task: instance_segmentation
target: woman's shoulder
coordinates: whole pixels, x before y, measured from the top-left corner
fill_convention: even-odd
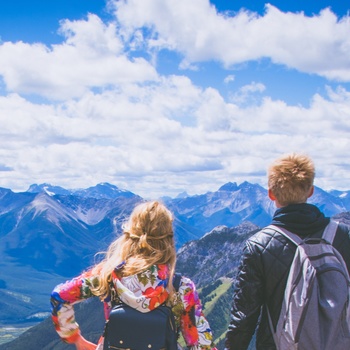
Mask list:
[[[184,275],[181,275],[179,285],[179,291],[194,291],[196,288],[195,283],[188,277]]]

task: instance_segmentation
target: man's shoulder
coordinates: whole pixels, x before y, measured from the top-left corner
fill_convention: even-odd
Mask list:
[[[262,259],[264,262],[263,266],[271,266],[278,262],[282,262],[286,260],[286,254],[288,257],[288,259],[292,259],[295,249],[293,244],[290,244],[289,240],[275,229],[268,226],[261,229],[250,237],[247,241],[246,246],[246,255],[255,259]],[[288,248],[286,251],[286,246]]]
[[[284,243],[285,241],[284,237],[274,228],[269,225],[257,230],[247,241],[248,244],[253,245],[259,246],[265,249],[268,245],[273,245],[277,238],[278,243],[279,242]]]
[[[268,225],[266,226],[261,228],[255,231],[249,239],[257,240],[262,239],[264,239],[275,236],[277,231],[276,230],[273,225]]]

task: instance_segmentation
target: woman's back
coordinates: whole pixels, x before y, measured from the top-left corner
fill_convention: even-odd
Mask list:
[[[77,349],[102,349],[104,340],[102,336],[97,346],[88,342],[80,335],[79,325],[75,321],[73,304],[97,295],[105,304],[105,317],[108,318],[114,304],[118,302],[123,303],[142,313],[147,313],[166,303],[171,306],[178,326],[183,336],[187,346],[202,349],[213,349],[212,334],[208,323],[202,311],[202,307],[194,284],[189,278],[182,276],[178,291],[174,291],[173,284],[176,256],[172,224],[173,218],[169,210],[159,202],[146,202],[136,207],[132,213],[128,222],[125,226],[123,235],[114,241],[110,246],[102,262],[72,280],[57,286],[54,290],[51,297],[53,320],[57,331],[64,341],[75,344]]]

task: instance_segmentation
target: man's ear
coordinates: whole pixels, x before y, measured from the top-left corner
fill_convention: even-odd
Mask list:
[[[309,199],[313,194],[314,192],[314,187],[313,185],[310,189],[308,196]]]
[[[268,189],[268,195],[271,200],[274,201],[276,200],[276,198],[272,191],[270,190],[272,189]]]

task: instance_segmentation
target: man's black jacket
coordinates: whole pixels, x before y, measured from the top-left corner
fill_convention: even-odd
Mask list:
[[[266,309],[268,305],[274,326],[276,326],[282,303],[289,271],[295,252],[296,246],[281,234],[272,229],[265,228],[255,234],[247,240],[236,280],[231,312],[231,319],[225,341],[225,348],[235,350],[243,350],[247,349],[259,320],[257,332],[256,345],[257,350],[276,350],[270,329]],[[304,203],[286,206],[277,210],[273,218],[272,224],[285,228],[303,238],[308,236],[321,237],[324,229],[330,221],[325,217],[316,206]],[[340,223],[333,244],[342,255],[350,272],[350,228]]]

